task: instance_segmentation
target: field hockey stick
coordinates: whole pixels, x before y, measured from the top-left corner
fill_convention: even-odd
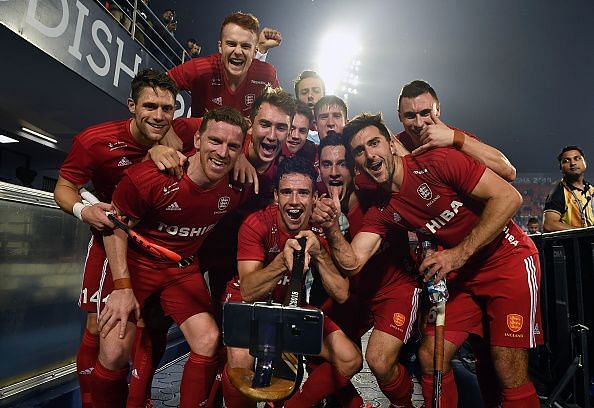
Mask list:
[[[444,347],[445,315],[446,301],[442,301],[436,304],[435,340],[434,349],[434,367],[433,390],[433,408],[440,408],[441,404],[443,373]]]
[[[144,250],[152,255],[171,261],[178,263],[182,262],[182,257],[173,251],[152,242],[133,230],[126,224],[118,219],[115,215],[106,211],[106,215],[111,222],[118,228],[124,231],[132,241]],[[91,204],[96,204],[100,202],[94,195],[84,188],[81,188],[79,191],[82,198]]]

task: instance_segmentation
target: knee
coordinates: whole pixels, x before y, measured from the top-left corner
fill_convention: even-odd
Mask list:
[[[357,373],[361,370],[363,361],[362,356],[359,350],[354,346],[352,350],[344,351],[342,352],[340,357],[337,361],[335,365],[339,372],[343,375],[347,377],[351,377]]]
[[[528,351],[525,349],[516,349],[504,347],[492,347],[492,356],[494,368],[503,388],[510,388],[517,387],[526,383],[529,381],[528,372]]]
[[[124,344],[118,343],[116,344],[111,344],[105,347],[101,347],[100,352],[99,359],[102,365],[106,368],[110,370],[116,370],[124,367],[128,363],[129,359],[129,350]]]
[[[365,355],[365,359],[371,370],[376,377],[377,378],[382,379],[388,377],[390,377],[392,372],[397,364],[397,355],[389,356],[376,349],[371,350],[368,348]]]
[[[248,368],[252,367],[254,362],[253,358],[249,353],[248,349],[244,349],[229,347],[227,347],[227,366],[231,368]]]
[[[86,326],[86,330],[93,335],[99,335],[99,332],[97,322],[97,314],[93,313],[88,313],[87,316]]]
[[[424,343],[422,343],[418,350],[418,358],[419,364],[421,368],[422,374],[427,375],[431,375],[433,372],[433,347]]]

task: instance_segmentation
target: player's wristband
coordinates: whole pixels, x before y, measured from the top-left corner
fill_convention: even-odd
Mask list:
[[[73,207],[72,211],[74,216],[80,220],[82,221],[82,210],[86,207],[90,206],[90,204],[80,203],[82,202],[76,202]]]
[[[457,130],[454,130],[453,145],[453,147],[457,149],[457,150],[461,150],[464,144],[465,140],[465,134]]]
[[[130,289],[132,288],[131,279],[129,278],[118,278],[120,279],[115,279],[113,282],[113,288],[114,290],[125,289]]]

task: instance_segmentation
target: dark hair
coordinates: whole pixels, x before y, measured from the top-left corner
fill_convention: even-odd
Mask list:
[[[280,180],[286,174],[301,174],[310,178],[312,182],[312,194],[316,189],[316,181],[318,177],[318,173],[311,161],[299,156],[296,156],[284,159],[278,166],[274,178],[274,188],[278,191]]]
[[[527,220],[527,224],[539,223],[539,221],[537,217],[529,217],[528,222]]]
[[[160,88],[170,92],[175,100],[178,90],[177,86],[171,77],[160,71],[149,69],[143,69],[136,74],[131,84],[131,97],[134,102],[137,102],[142,89],[146,87],[150,87],[154,90]]]
[[[228,24],[235,24],[246,30],[253,32],[258,36],[259,35],[260,27],[258,19],[253,15],[249,13],[245,13],[238,11],[229,15],[224,19],[220,29],[220,38],[222,38],[222,34],[224,27]]]
[[[421,80],[416,80],[404,85],[401,90],[398,100],[398,111],[400,111],[400,106],[402,98],[414,98],[423,94],[428,93],[434,98],[437,103],[439,102],[437,95],[435,91],[430,84],[425,81]]]
[[[375,126],[386,139],[389,143],[391,139],[390,133],[384,123],[382,114],[381,112],[374,115],[370,113],[361,113],[347,123],[343,130],[343,137],[344,143],[347,148],[347,151],[350,151],[350,143],[352,138],[361,130],[369,126]]]
[[[255,99],[251,113],[251,120],[253,122],[261,105],[266,102],[280,109],[290,116],[290,121],[289,126],[291,126],[293,117],[294,117],[296,109],[296,102],[294,98],[280,88],[265,87],[260,95]]]
[[[325,147],[332,146],[343,146],[345,149],[345,161],[346,159],[348,169],[352,176],[354,176],[354,162],[352,156],[349,152],[349,147],[345,145],[345,139],[341,133],[337,133],[333,131],[329,131],[325,139],[320,140],[320,144],[318,146],[318,157],[321,158],[322,151]]]
[[[203,133],[206,129],[210,120],[214,120],[216,122],[223,122],[240,127],[243,135],[243,141],[245,141],[245,137],[248,130],[250,126],[250,123],[240,112],[233,108],[229,107],[221,107],[216,109],[209,111],[203,116],[201,125],[199,129],[200,133]]]
[[[308,119],[310,128],[314,121],[314,117],[312,112],[308,105],[298,100],[296,102],[296,109],[295,114],[300,114],[304,116]]]
[[[323,80],[319,74],[315,71],[311,70],[305,70],[300,73],[300,74],[294,81],[294,87],[295,95],[298,99],[298,87],[301,81],[308,78],[315,78],[320,80],[322,85],[322,91],[324,95],[325,93],[325,84]]]
[[[557,158],[559,162],[560,163],[561,163],[563,154],[568,151],[575,150],[579,152],[582,157],[585,157],[583,152],[581,148],[577,146],[573,145],[568,145],[570,146],[565,146],[558,155]]]
[[[196,39],[194,38],[188,38],[186,41],[186,46],[188,42],[191,42],[197,45],[200,45]]]
[[[347,106],[343,99],[335,95],[326,95],[319,99],[314,106],[314,117],[317,119],[319,112],[323,106],[339,106],[343,112],[346,120],[348,116],[348,111]]]

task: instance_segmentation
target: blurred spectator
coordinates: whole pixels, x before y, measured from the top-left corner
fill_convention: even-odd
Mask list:
[[[538,234],[540,233],[539,228],[539,221],[537,217],[531,217],[528,219],[527,226],[527,232],[530,234]]]
[[[577,146],[566,146],[557,157],[563,177],[548,196],[544,208],[543,230],[547,232],[594,226],[594,188],[583,178],[587,167],[583,151]]]
[[[197,41],[197,40],[193,38],[190,38],[186,40],[186,50],[190,57],[191,58],[195,58],[199,56],[201,51],[201,46]]]
[[[115,20],[119,22],[130,33],[132,22],[131,18],[132,14],[132,9],[128,1],[124,0],[110,0],[108,3],[108,9],[113,16]]]
[[[165,9],[162,13],[161,17],[161,21],[162,23],[165,27],[168,32],[169,32],[173,37],[177,28],[177,21],[175,18],[175,11],[172,9]]]

